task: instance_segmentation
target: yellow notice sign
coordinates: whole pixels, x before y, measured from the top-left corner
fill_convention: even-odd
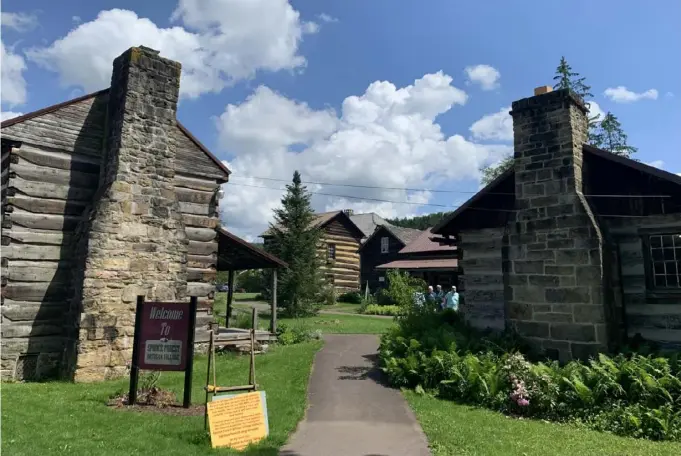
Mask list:
[[[257,442],[268,436],[268,425],[265,392],[252,392],[230,396],[216,396],[207,405],[207,409],[212,446],[213,448],[224,447],[229,447],[239,450],[246,448],[251,443]]]

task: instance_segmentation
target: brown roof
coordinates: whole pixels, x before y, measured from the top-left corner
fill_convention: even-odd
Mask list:
[[[109,88],[88,94],[50,106],[3,121],[0,125],[0,128],[8,127],[37,117],[42,115],[51,113],[67,106],[99,96],[107,94],[110,89]],[[224,172],[227,178],[232,172],[214,155],[193,135],[177,119],[177,125],[181,132],[187,136],[195,145],[215,163],[218,168]]]
[[[399,251],[399,254],[409,253],[432,252],[447,252],[456,250],[456,246],[444,244],[444,237],[436,235],[432,233],[432,229],[428,229],[420,233],[419,236]]]
[[[433,233],[453,233],[470,209],[472,217],[479,219],[483,217],[495,216],[500,220],[515,209],[514,180],[514,168],[510,167],[432,229]],[[612,165],[618,166],[650,176],[672,185],[681,185],[681,176],[653,167],[632,159],[616,155],[607,151],[585,144],[582,149],[584,153],[584,158],[592,163],[596,160],[606,161]],[[603,185],[611,187],[616,184],[609,180],[601,180]],[[670,196],[679,195],[681,192],[671,191]]]
[[[409,270],[424,269],[455,269],[458,265],[457,259],[453,258],[447,259],[423,259],[401,260],[394,261],[375,267],[378,269],[405,269]]]
[[[394,237],[405,246],[410,242],[417,238],[422,232],[421,230],[399,227],[390,224],[386,222],[386,223],[377,226],[373,233],[365,240],[360,248],[360,252],[364,247],[364,246],[369,244],[371,239],[378,235],[383,229]]]
[[[255,247],[222,227],[217,228],[219,241],[218,260],[218,270],[241,270],[254,269],[277,268],[284,268],[289,267],[287,263],[262,249]]]

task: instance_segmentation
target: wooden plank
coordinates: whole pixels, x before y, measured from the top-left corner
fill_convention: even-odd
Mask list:
[[[18,210],[11,212],[11,216],[5,216],[11,220],[12,225],[17,225],[30,228],[46,230],[71,231],[76,227],[81,218],[69,215],[59,215],[39,214]]]
[[[21,301],[17,301],[6,299],[1,308],[3,318],[13,321],[55,320],[64,318],[64,314],[68,309],[70,303],[66,301],[58,302],[40,302],[40,303]]]
[[[85,210],[88,203],[75,201],[66,201],[57,199],[37,198],[18,195],[7,198],[7,201],[10,205],[30,212],[44,214],[82,215]]]
[[[629,337],[633,337],[636,333],[640,333],[643,338],[647,340],[659,342],[681,342],[681,331],[675,330],[660,329],[636,327],[630,327],[628,330]]]
[[[90,202],[97,188],[82,188],[68,185],[56,184],[45,182],[39,182],[23,179],[19,177],[15,177],[9,180],[9,188],[17,192],[28,196],[42,198],[50,198]]]
[[[68,298],[68,283],[39,282],[10,282],[2,288],[2,296],[6,299],[8,298],[13,300],[22,301],[38,302],[47,301],[66,301]]]
[[[14,227],[7,230],[3,230],[3,236],[8,236],[11,240],[22,243],[39,244],[56,245],[69,244],[73,239],[73,234],[46,230],[33,230],[26,228],[18,227]]]
[[[221,179],[220,178],[224,179],[224,174],[212,160],[190,139],[178,128],[175,131],[175,137],[177,145],[175,161],[175,165],[177,169],[181,169],[184,173]]]
[[[25,160],[19,158],[19,162],[11,166],[10,177],[17,176],[23,179],[41,182],[46,182],[56,184],[88,188],[97,187],[99,183],[99,174],[85,173],[77,171],[70,171],[33,165]]]
[[[188,239],[192,241],[199,241],[204,242],[213,241],[217,240],[218,235],[217,231],[213,229],[207,228],[186,227],[185,230]]]
[[[67,267],[58,268],[40,267],[46,263],[58,263],[56,262],[35,262],[35,266],[18,266],[14,264],[7,268],[7,274],[3,276],[8,278],[9,281],[20,282],[55,282],[65,283],[71,280],[73,274],[71,269]]]
[[[214,241],[208,242],[189,241],[188,246],[188,253],[194,255],[206,255],[217,254],[218,250],[218,243]]]
[[[626,307],[627,314],[630,315],[681,315],[681,304],[644,304],[642,305],[631,305]]]
[[[11,322],[3,322],[1,333],[3,339],[22,338],[31,338],[39,336],[43,336],[58,335],[63,333],[63,318],[56,318],[56,319],[27,322],[19,322],[15,323]]]
[[[12,151],[12,155],[20,157],[26,161],[35,165],[66,170],[85,172],[99,175],[100,169],[100,159],[93,157],[66,153],[62,151],[36,147],[31,145],[26,145]]]
[[[215,193],[212,191],[203,191],[191,189],[188,189],[180,187],[176,187],[175,191],[179,202],[183,202],[199,204],[206,205],[214,205]]]
[[[323,236],[325,240],[340,242],[345,242],[349,244],[352,244],[357,245],[358,249],[361,243],[354,238],[348,235],[349,236],[340,236],[325,232]]]
[[[213,216],[217,216],[217,213],[215,205],[209,205],[192,203],[182,202],[178,202],[180,212],[184,214],[202,215]]]
[[[173,182],[176,187],[199,190],[202,191],[213,192],[221,185],[214,179],[203,179],[192,176],[185,175],[183,170],[176,170]]]
[[[47,245],[42,245],[20,244],[13,243],[3,248],[3,255],[9,259],[18,260],[58,260],[70,258],[72,254],[72,249],[61,246]]]
[[[199,227],[206,228],[216,228],[218,225],[218,217],[210,217],[195,215],[186,214],[182,214],[182,219],[185,226]]]

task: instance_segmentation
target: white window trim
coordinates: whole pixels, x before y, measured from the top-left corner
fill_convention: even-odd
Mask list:
[[[383,237],[381,237],[381,253],[384,254],[389,253],[389,237],[385,236]]]

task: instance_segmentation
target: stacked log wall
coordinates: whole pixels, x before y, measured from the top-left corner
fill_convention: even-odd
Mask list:
[[[360,287],[360,256],[358,252],[360,245],[360,241],[345,224],[338,220],[334,220],[326,225],[323,229],[322,241],[318,253],[323,260],[322,265],[323,272],[328,282],[332,283],[337,292],[341,293],[351,291],[358,291]],[[336,259],[328,259],[328,248],[329,244],[335,245],[336,253]]]

